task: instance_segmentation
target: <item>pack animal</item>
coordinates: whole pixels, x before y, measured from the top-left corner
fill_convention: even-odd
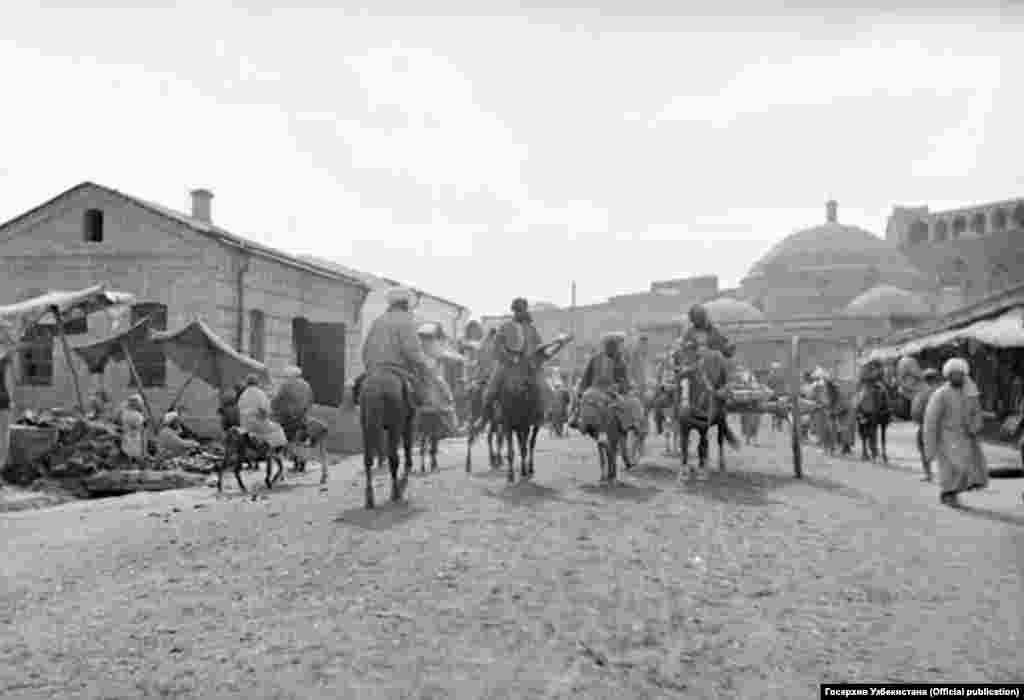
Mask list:
[[[492,469],[502,467],[502,451],[504,439],[499,427],[501,423],[500,418],[500,408],[496,401],[489,406],[485,406],[483,400],[485,383],[479,382],[473,385],[469,392],[469,415],[467,437],[466,473],[471,472],[472,448],[478,436],[486,429],[489,460],[489,464]]]
[[[886,388],[879,379],[880,371],[872,371],[873,367],[867,366],[861,376],[859,388],[855,401],[856,420],[862,447],[862,461],[876,461],[881,457],[883,463],[888,464],[886,444],[886,435],[888,427],[892,420],[891,398]]]
[[[706,469],[709,447],[708,433],[712,427],[717,429],[719,464],[720,471],[726,470],[724,444],[731,434],[726,423],[728,419],[725,405],[728,376],[728,364],[721,351],[688,347],[682,351],[683,365],[677,377],[676,419],[680,436],[681,478],[688,463],[689,439],[691,430],[698,432],[698,468],[702,474]],[[691,467],[690,473],[694,476],[695,472]],[[738,444],[732,444],[733,448],[738,448]],[[684,391],[684,382],[688,385]]]
[[[241,491],[247,492],[241,476],[244,464],[255,470],[261,460],[266,462],[265,485],[270,490],[276,482],[283,477],[284,471],[283,458],[287,452],[287,446],[272,447],[267,443],[252,437],[236,426],[231,426],[225,434],[225,450],[223,458],[217,462],[217,491],[222,492],[223,473],[226,468],[232,467],[237,482]],[[272,464],[278,465],[276,473],[272,471]]]

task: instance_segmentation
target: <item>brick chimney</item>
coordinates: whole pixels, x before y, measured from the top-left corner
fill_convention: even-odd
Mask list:
[[[838,203],[834,200],[829,200],[826,204],[826,219],[827,223],[837,223],[837,215]]]
[[[212,223],[211,216],[211,203],[214,196],[212,192],[206,189],[195,189],[190,192],[191,200],[191,217],[205,223]]]

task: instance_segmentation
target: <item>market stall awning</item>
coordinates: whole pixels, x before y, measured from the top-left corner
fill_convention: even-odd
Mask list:
[[[102,373],[109,361],[121,362],[125,360],[125,348],[130,352],[140,345],[149,340],[149,318],[147,317],[127,330],[123,332],[89,345],[75,348],[75,352],[82,359],[93,374]]]
[[[1016,307],[993,319],[980,320],[960,328],[939,332],[902,343],[873,349],[867,354],[866,359],[890,360],[909,355],[915,355],[923,351],[940,347],[958,341],[972,339],[980,343],[998,348],[1024,347],[1024,307]]]
[[[221,339],[203,321],[194,321],[181,330],[151,333],[153,341],[162,345],[169,359],[185,373],[199,378],[211,386],[220,389],[231,388],[244,381],[248,375],[255,374],[264,381],[269,381],[269,373],[266,366],[252,358],[239,353]]]
[[[0,318],[11,320],[15,318],[27,318],[32,322],[37,322],[55,307],[68,318],[74,318],[108,308],[132,303],[136,297],[131,294],[106,290],[105,285],[98,285],[78,291],[71,292],[63,291],[52,291],[40,296],[13,304],[0,307]]]
[[[1002,348],[1011,348],[1024,347],[1024,308],[1018,307],[1006,312],[997,318],[979,321],[964,329],[964,337],[972,339],[986,345]]]

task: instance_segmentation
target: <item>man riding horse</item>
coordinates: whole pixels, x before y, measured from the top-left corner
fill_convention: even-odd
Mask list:
[[[534,324],[532,316],[529,312],[527,299],[519,297],[511,303],[513,318],[502,325],[494,337],[493,356],[494,365],[483,398],[485,410],[493,404],[496,399],[509,368],[521,362],[529,361],[543,344],[541,337]],[[543,383],[539,375],[541,367],[535,367],[533,374],[538,387]],[[540,408],[542,415],[544,408],[542,404]]]
[[[390,372],[402,379],[410,409],[414,409],[425,402],[425,380],[432,369],[418,337],[416,320],[411,310],[412,292],[404,288],[392,288],[387,291],[388,308],[385,313],[373,321],[363,346],[363,360],[365,372],[356,382],[356,395],[363,380],[378,370]]]
[[[576,405],[570,424],[574,429],[580,429],[580,412],[584,402],[584,398],[598,400],[608,408],[615,408],[619,403],[620,397],[630,390],[629,368],[621,352],[621,343],[626,335],[622,333],[606,333],[602,339],[604,351],[594,354],[588,362],[578,389]]]
[[[700,304],[694,304],[689,311],[690,326],[684,333],[680,344],[681,348],[686,348],[696,344],[698,351],[705,349],[718,351],[727,359],[731,359],[735,353],[735,346],[712,322],[704,306]],[[732,431],[727,420],[722,422],[725,440],[735,449],[739,449],[740,442]],[[676,351],[673,360],[678,371],[683,363],[682,357],[682,349]]]

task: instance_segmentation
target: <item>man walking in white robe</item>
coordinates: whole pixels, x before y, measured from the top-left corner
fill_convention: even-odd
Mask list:
[[[958,496],[965,491],[985,488],[988,483],[987,463],[978,438],[983,426],[982,411],[977,387],[969,378],[969,366],[965,359],[955,358],[945,362],[942,373],[947,382],[932,394],[925,411],[923,430],[925,457],[930,463],[933,459],[938,467],[941,503],[953,507],[959,507]]]

